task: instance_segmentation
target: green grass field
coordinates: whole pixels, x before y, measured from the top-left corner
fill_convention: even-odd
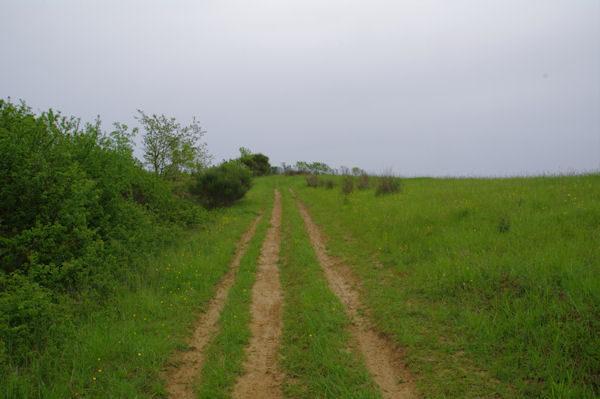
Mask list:
[[[372,309],[374,322],[395,341],[408,349],[410,366],[417,377],[421,391],[428,397],[596,397],[600,392],[600,201],[600,175],[498,179],[405,179],[402,193],[376,197],[371,188],[344,196],[339,189],[310,188],[301,177],[287,178],[330,238],[329,248],[332,253],[347,260],[362,281],[363,301]]]
[[[341,303],[329,288],[289,189],[293,188],[327,238],[330,254],[344,260],[361,283],[356,287],[374,327],[403,349],[406,363],[423,398],[592,398],[600,396],[600,175],[497,179],[404,179],[401,192],[376,197],[374,187],[342,194],[340,176],[327,177],[335,186],[308,187],[303,176],[275,176],[255,179],[253,188],[242,201],[230,209],[214,211],[204,229],[183,235],[176,246],[158,249],[148,260],[144,272],[127,282],[111,300],[79,305],[64,315],[72,319],[71,341],[36,354],[29,364],[0,376],[0,398],[125,397],[167,397],[165,375],[175,351],[185,350],[193,322],[208,303],[216,285],[227,271],[237,242],[260,211],[264,215],[245,254],[220,316],[219,332],[206,349],[202,375],[193,385],[200,398],[230,397],[232,387],[242,371],[249,335],[251,289],[273,202],[273,187],[279,187],[283,209],[279,266],[284,301],[280,367],[284,376],[283,395],[290,398],[377,398],[381,396],[348,332],[350,320]]]

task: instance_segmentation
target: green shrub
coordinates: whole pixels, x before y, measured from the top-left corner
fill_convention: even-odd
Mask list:
[[[269,162],[269,158],[263,154],[259,153],[255,154],[248,154],[243,156],[238,159],[251,170],[253,176],[263,176],[269,174],[271,170],[271,166]]]
[[[242,198],[249,189],[251,185],[251,171],[239,161],[227,161],[216,167],[209,168],[205,172],[198,175],[196,185],[191,189],[192,194],[198,196],[200,200],[207,208],[211,208],[227,206]]]
[[[155,223],[186,221],[189,225],[197,215],[191,210],[192,202],[175,198],[167,184],[141,168],[139,162],[132,157],[131,145],[122,125],[109,135],[102,133],[99,122],[85,125],[82,130],[77,119],[64,117],[50,110],[36,117],[26,105],[16,106],[0,99],[0,188],[0,270],[9,273],[19,270],[29,274],[30,269],[52,269],[52,282],[40,277],[37,282],[56,288],[56,284],[76,290],[79,282],[73,273],[66,273],[62,270],[84,258],[91,259],[90,254],[101,258],[109,249],[110,243],[121,240],[130,242],[133,250],[142,247],[150,240],[159,238],[141,234],[141,230]],[[131,237],[141,239],[133,244]]]
[[[125,280],[137,272],[131,265],[151,251],[159,242],[171,240],[178,224],[193,224],[202,220],[206,211],[189,200],[177,198],[166,183],[145,170],[132,155],[131,134],[124,125],[115,124],[116,130],[108,134],[101,130],[99,121],[81,127],[78,119],[65,117],[51,110],[36,116],[29,107],[0,100],[0,361],[3,356],[13,365],[25,362],[27,354],[43,346],[50,336],[62,335],[52,331],[66,323],[58,304],[90,297],[110,299],[118,280]]]
[[[331,189],[335,187],[335,183],[333,179],[327,179],[322,182],[322,185],[327,189]]]
[[[310,174],[312,175],[306,175],[305,178],[307,186],[312,187],[318,187],[320,182],[318,176],[316,175]]]
[[[45,346],[50,336],[61,336],[56,332],[65,326],[65,320],[59,306],[53,302],[53,292],[19,274],[10,277],[0,276],[0,340],[3,344],[4,355],[0,352],[0,356],[5,356],[10,363],[21,364],[29,356],[42,350]]]
[[[400,192],[402,188],[402,182],[399,178],[389,175],[385,175],[378,178],[375,193],[376,197],[377,196]]]
[[[368,188],[369,188],[370,181],[369,176],[365,173],[364,172],[359,175],[357,183],[357,188],[360,190],[364,190]]]
[[[347,195],[353,192],[354,190],[354,180],[352,176],[346,175],[344,175],[342,181],[341,190],[343,194]]]

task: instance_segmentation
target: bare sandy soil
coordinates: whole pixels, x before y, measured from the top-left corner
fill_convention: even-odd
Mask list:
[[[219,314],[223,308],[228,293],[235,280],[235,273],[246,250],[248,243],[253,236],[261,216],[257,216],[249,229],[242,237],[237,245],[237,249],[231,264],[231,268],[216,287],[215,296],[209,303],[206,311],[197,322],[189,345],[190,351],[176,353],[174,361],[178,366],[168,372],[169,378],[167,384],[168,397],[174,399],[191,399],[195,397],[192,386],[193,382],[199,378],[204,361],[204,349],[218,331]]]
[[[364,358],[367,368],[380,388],[384,397],[392,399],[419,398],[413,378],[404,364],[401,352],[389,339],[373,329],[370,322],[364,315],[367,310],[363,308],[357,291],[353,288],[357,283],[356,279],[348,266],[339,260],[328,255],[320,229],[312,220],[306,207],[297,199],[292,191],[308,232],[319,261],[322,266],[330,287],[335,294],[339,297],[352,321],[350,331]]]
[[[274,399],[282,397],[281,388],[283,377],[278,367],[278,352],[282,329],[281,313],[282,301],[281,287],[279,277],[279,269],[277,263],[279,256],[281,216],[282,212],[279,191],[275,189],[275,199],[270,226],[263,244],[255,285],[252,290],[252,301],[250,310],[252,317],[250,328],[253,335],[246,350],[247,360],[244,366],[247,373],[239,378],[236,384],[232,395],[233,399],[265,398]]]

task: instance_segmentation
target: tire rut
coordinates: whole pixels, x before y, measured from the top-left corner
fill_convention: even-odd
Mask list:
[[[232,394],[233,399],[265,398],[274,399],[282,397],[281,388],[283,377],[278,367],[278,352],[282,331],[281,309],[283,302],[279,277],[279,269],[277,264],[279,256],[281,216],[282,211],[279,191],[276,189],[270,227],[267,232],[261,251],[256,281],[252,289],[252,302],[250,308],[252,319],[250,326],[252,337],[248,346],[245,351],[247,358],[244,367],[247,372],[238,379]]]
[[[367,368],[378,385],[384,397],[391,399],[418,398],[419,395],[410,372],[405,366],[399,349],[387,338],[373,329],[370,322],[358,311],[363,309],[358,293],[353,287],[357,281],[348,266],[328,255],[324,243],[319,227],[312,220],[305,205],[297,198],[294,192],[290,189],[304,222],[312,244],[325,275],[333,292],[339,297],[352,321],[350,331],[364,358]]]
[[[167,389],[168,397],[172,399],[190,399],[195,398],[192,383],[200,376],[204,360],[204,349],[218,331],[218,324],[219,316],[224,306],[229,291],[235,280],[235,272],[239,267],[242,258],[246,251],[249,242],[254,235],[262,215],[259,215],[253,222],[248,230],[238,242],[235,255],[230,264],[230,269],[217,285],[214,296],[208,304],[206,312],[202,314],[196,324],[189,346],[191,350],[178,353],[174,361],[179,364],[176,368],[169,372],[169,378],[167,382]]]

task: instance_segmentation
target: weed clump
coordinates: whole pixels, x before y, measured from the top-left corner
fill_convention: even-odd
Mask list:
[[[508,216],[502,216],[499,221],[497,225],[497,228],[498,232],[503,233],[507,233],[510,229],[510,220]]]
[[[322,181],[321,184],[323,186],[327,189],[331,189],[335,187],[335,182],[331,179],[327,179],[329,180]]]
[[[308,187],[318,187],[320,182],[317,176],[315,175],[309,175],[305,176],[306,183]]]
[[[357,184],[356,185],[358,190],[364,190],[369,188],[369,185],[370,181],[369,177],[366,173],[362,172],[358,178]]]
[[[403,186],[403,182],[398,178],[394,176],[389,175],[385,175],[378,178],[376,188],[375,195],[377,196],[395,193],[401,192]]]
[[[352,176],[346,175],[343,178],[341,188],[342,193],[345,195],[351,194],[354,190],[354,180]]]

